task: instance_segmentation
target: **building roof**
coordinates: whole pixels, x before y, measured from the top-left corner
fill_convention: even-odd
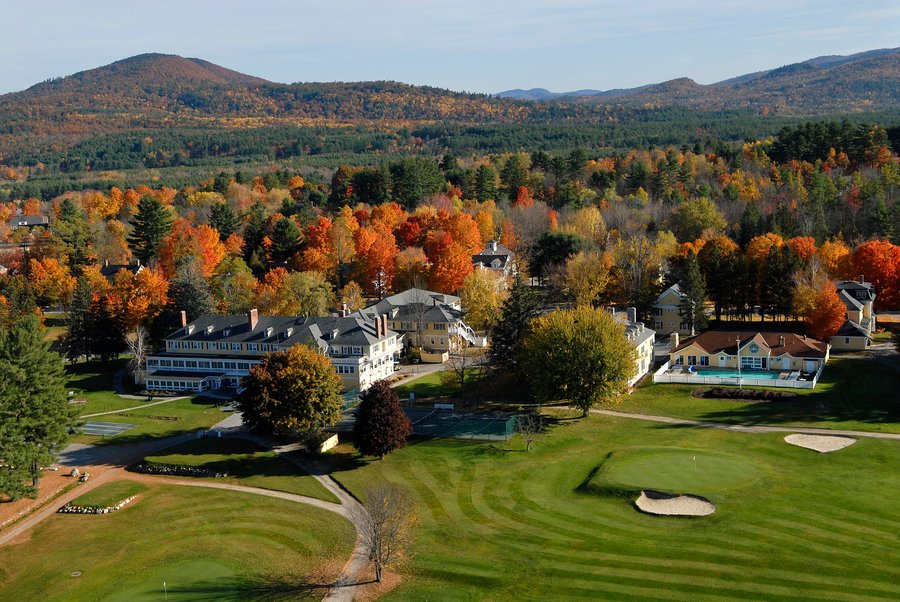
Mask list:
[[[681,291],[678,283],[676,283],[671,286],[658,295],[656,300],[655,305],[661,305],[659,301],[670,293],[674,294],[680,298],[684,298],[685,296],[683,292]]]
[[[413,288],[398,294],[392,295],[371,304],[366,308],[354,314],[372,320],[376,315],[387,314],[391,320],[409,321],[416,322],[420,320],[431,322],[454,322],[462,319],[462,313],[459,308],[460,304],[460,297]]]
[[[860,291],[866,292],[869,300],[874,300],[876,297],[876,291],[874,285],[871,283],[862,281],[846,280],[840,280],[835,282],[836,289],[840,292],[843,291],[852,291],[854,296],[858,299],[859,297],[855,294]]]
[[[362,346],[372,345],[390,336],[398,336],[396,332],[389,330],[381,338],[377,337],[375,322],[363,316],[331,317],[259,316],[256,326],[251,331],[248,316],[207,314],[169,335],[165,340],[201,341],[235,343],[273,344],[285,347],[300,343],[311,343],[324,350],[330,345]]]
[[[514,254],[512,250],[495,240],[490,240],[486,248],[472,258],[473,262],[476,266],[480,265],[486,267],[498,269],[505,269],[513,262]]]
[[[835,334],[834,337],[861,337],[868,338],[869,336],[867,331],[860,325],[850,320],[846,320]]]
[[[380,301],[370,304],[367,308],[377,305],[387,303],[394,307],[402,305],[406,305],[414,303],[427,303],[432,304],[433,301],[453,306],[458,306],[460,302],[460,297],[448,294],[440,293],[417,288],[411,288],[399,293],[394,294],[386,297]]]
[[[720,354],[737,356],[736,339],[740,338],[740,345],[741,349],[753,341],[765,346],[771,350],[771,355],[776,357],[786,355],[797,357],[824,358],[827,352],[828,344],[805,336],[787,332],[766,332],[746,331],[742,332],[711,330],[686,340],[677,347],[673,349],[671,353],[675,353],[689,346],[696,346],[711,355]],[[785,339],[781,345],[781,337]]]
[[[139,261],[133,261],[126,264],[113,264],[106,261],[100,269],[100,274],[110,280],[121,271],[127,271],[133,274],[137,273],[143,269],[143,267]]]
[[[628,339],[635,343],[635,346],[639,346],[650,338],[656,335],[655,331],[646,327],[643,322],[631,321],[627,319],[627,313],[623,312],[616,312],[615,308],[611,307],[607,309],[612,315],[616,321],[624,325]]]
[[[10,227],[15,228],[21,226],[31,227],[38,226],[45,226],[49,224],[49,218],[44,215],[32,216],[19,215],[11,218],[8,221]]]
[[[850,293],[848,289],[839,289],[838,294],[840,300],[844,303],[848,310],[863,310],[863,305]]]

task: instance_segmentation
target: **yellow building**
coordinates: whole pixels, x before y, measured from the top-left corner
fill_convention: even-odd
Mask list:
[[[669,335],[676,332],[682,337],[694,335],[680,313],[681,304],[685,297],[676,283],[661,293],[657,298],[652,307],[653,319],[653,327],[658,335]]]
[[[405,333],[405,343],[414,347],[420,347],[430,355],[439,356],[444,352],[453,352],[468,346],[483,347],[487,345],[486,337],[480,336],[464,322],[460,297],[414,288],[387,297],[358,312],[359,316],[386,315],[388,320],[388,327],[396,332]]]
[[[864,281],[839,281],[835,283],[839,297],[846,307],[846,320],[839,330],[831,339],[831,346],[837,350],[866,350],[871,343],[871,338],[875,330],[875,323],[874,302],[876,295],[873,285]]]
[[[751,378],[754,371],[777,371],[813,374],[829,360],[830,344],[794,333],[760,332],[707,331],[676,346],[670,353],[670,366],[675,369],[681,368],[704,375],[704,368],[709,369],[709,375],[715,375],[715,369],[726,370],[737,370],[739,365],[745,376]]]

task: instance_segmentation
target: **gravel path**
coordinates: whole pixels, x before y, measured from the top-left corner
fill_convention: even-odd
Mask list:
[[[679,425],[718,429],[731,431],[751,433],[774,433],[779,432],[818,435],[835,435],[840,436],[896,440],[900,441],[900,433],[886,433],[807,427],[776,426],[762,425],[732,424],[692,420],[663,416],[599,409],[591,409],[592,413],[623,418],[633,419]]]

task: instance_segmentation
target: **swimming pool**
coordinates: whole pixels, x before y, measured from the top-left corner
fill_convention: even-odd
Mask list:
[[[703,377],[738,378],[755,379],[764,379],[776,380],[780,377],[780,372],[766,371],[761,371],[743,370],[740,374],[735,370],[725,370],[703,369],[694,373],[698,376]]]

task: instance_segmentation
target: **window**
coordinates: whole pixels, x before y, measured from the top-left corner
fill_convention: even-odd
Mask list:
[[[445,343],[445,337],[440,337],[440,345],[444,345]]]
[[[860,300],[862,300],[866,299],[868,295],[865,291],[856,291],[856,298]]]
[[[198,349],[196,350],[202,349],[203,344],[199,341],[195,341],[191,343],[192,349]]]
[[[679,328],[679,330],[689,330],[689,327],[687,323],[683,322],[681,322]]]
[[[684,363],[684,356],[682,355],[678,355],[680,356],[676,356],[675,361],[675,365],[683,365]]]
[[[241,351],[241,344],[239,343],[232,343],[231,346],[231,350],[234,351]]]
[[[849,337],[845,337],[845,344],[849,344],[850,343],[850,339]]]
[[[250,343],[248,345],[248,351],[258,351],[258,344]]]
[[[697,357],[695,356],[688,356],[688,364],[689,366],[693,366],[697,364]]]
[[[661,330],[663,327],[663,323],[660,321],[655,321],[654,324],[654,328],[657,330]]]
[[[700,362],[699,362],[701,366],[709,366],[709,357],[707,356],[700,356]]]
[[[654,308],[654,312],[653,315],[656,316],[662,316],[663,310],[662,312],[662,308]]]

